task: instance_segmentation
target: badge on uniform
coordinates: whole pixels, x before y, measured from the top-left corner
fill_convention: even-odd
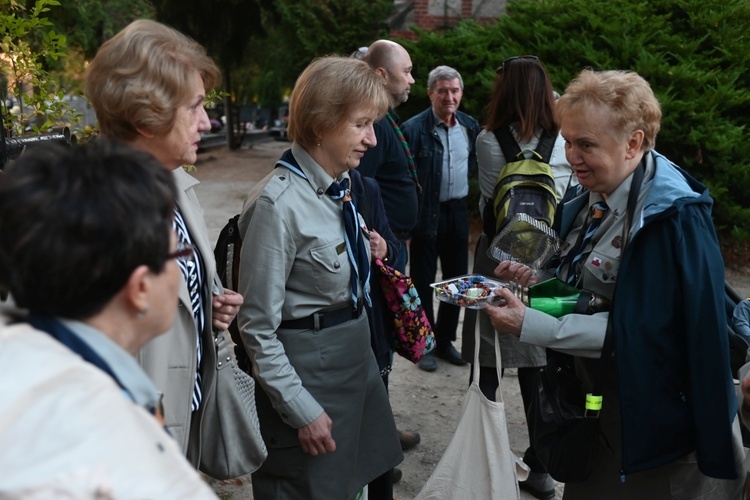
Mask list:
[[[602,263],[601,259],[598,257],[593,257],[591,261],[591,264],[596,267],[598,268],[601,267],[601,263]]]
[[[339,255],[345,252],[346,250],[346,244],[347,243],[343,242],[336,246],[336,251]]]

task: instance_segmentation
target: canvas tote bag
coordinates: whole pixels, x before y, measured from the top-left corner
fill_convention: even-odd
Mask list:
[[[465,396],[456,430],[442,457],[415,500],[517,500],[520,496],[518,482],[528,478],[529,467],[511,451],[506,421],[505,408],[502,395],[501,356],[496,331],[495,346],[497,375],[500,384],[497,390],[495,402],[488,400],[482,393],[479,386],[479,361],[480,330],[477,326],[475,330],[475,346],[472,382]]]

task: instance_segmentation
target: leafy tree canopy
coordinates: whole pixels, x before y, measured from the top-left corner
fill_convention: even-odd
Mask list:
[[[278,0],[274,2],[275,16],[268,17],[265,26],[269,36],[254,40],[250,52],[253,61],[265,71],[270,71],[274,73],[278,82],[287,89],[292,87],[299,73],[316,57],[334,54],[348,55],[360,46],[367,45],[379,38],[386,37],[388,31],[385,21],[393,6],[392,0],[324,0],[307,3],[304,7],[295,0]]]
[[[65,117],[67,107],[63,102],[64,90],[50,81],[45,65],[45,61],[54,61],[66,55],[66,37],[56,32],[52,24],[46,16],[53,6],[59,5],[58,0],[37,0],[26,7],[25,3],[15,0],[10,0],[0,6],[0,70],[3,74],[3,97],[0,107],[4,127],[20,135],[29,129],[36,133],[48,130]]]
[[[69,34],[68,39],[68,46],[78,49],[84,58],[92,59],[101,45],[132,21],[141,18],[154,18],[155,11],[151,1],[147,0],[75,0],[61,2],[59,6],[51,10],[49,14],[50,21],[59,29]]]

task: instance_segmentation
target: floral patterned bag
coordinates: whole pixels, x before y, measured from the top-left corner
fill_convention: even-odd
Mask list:
[[[378,280],[385,299],[385,314],[389,313],[394,327],[393,349],[401,356],[415,363],[434,348],[435,344],[434,334],[430,323],[422,306],[421,301],[410,277],[403,274],[384,263],[379,259],[375,259],[375,264],[379,271]]]

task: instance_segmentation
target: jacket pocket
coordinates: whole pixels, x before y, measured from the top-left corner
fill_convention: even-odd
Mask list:
[[[312,270],[313,277],[316,289],[323,293],[329,293],[341,286],[342,281],[341,274],[343,269],[347,268],[348,264],[345,240],[313,248],[310,250],[313,263]]]

